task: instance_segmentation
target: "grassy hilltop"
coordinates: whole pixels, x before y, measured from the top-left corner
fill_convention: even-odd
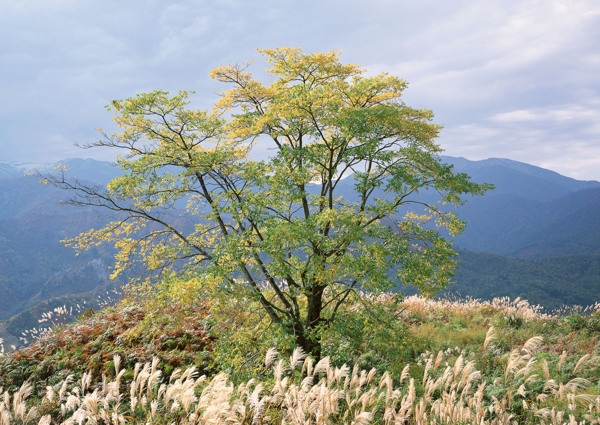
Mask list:
[[[442,424],[509,423],[597,423],[600,412],[600,312],[572,312],[561,315],[547,315],[523,301],[429,300],[411,296],[403,301],[397,313],[405,332],[399,345],[386,340],[384,323],[380,329],[365,329],[349,319],[345,324],[354,332],[324,340],[324,358],[317,362],[286,344],[251,305],[230,305],[220,311],[207,303],[141,306],[128,302],[80,317],[77,323],[60,328],[0,360],[0,385],[6,393],[0,404],[0,423],[361,423],[435,423]],[[269,343],[284,344],[279,353],[269,349]],[[384,296],[378,302],[390,303]]]
[[[79,231],[70,236],[61,225],[53,238],[91,256],[67,264],[48,261],[50,268],[27,274],[29,262],[12,240],[23,238],[21,229],[64,222],[61,216],[50,222],[25,202],[6,217],[0,236],[6,259],[0,258],[0,289],[9,294],[0,301],[7,323],[0,326],[13,335],[33,320],[34,305],[103,288],[108,278],[105,266],[129,284],[127,298],[114,307],[96,311],[88,308],[77,322],[46,332],[38,328],[25,334],[35,342],[0,359],[0,424],[179,424],[533,424],[600,423],[600,305],[596,305],[598,259],[597,208],[600,203],[600,183],[579,182],[524,164],[497,159],[471,164],[460,158],[453,162],[480,175],[483,166],[497,178],[499,196],[457,216],[458,209],[468,199],[488,193],[495,182],[476,180],[442,160],[436,139],[441,128],[427,109],[409,107],[402,98],[407,82],[388,73],[373,75],[359,65],[340,63],[340,52],[306,53],[295,47],[259,49],[268,64],[269,81],[259,81],[244,64],[222,65],[212,71],[210,77],[228,86],[210,110],[194,110],[190,90],[171,94],[161,89],[110,102],[118,133],[104,134],[90,146],[118,151],[119,175],[100,185],[74,177],[64,164],[37,175],[41,182],[74,195],[63,203],[108,214],[100,223],[81,214]],[[523,301],[433,300],[394,293],[400,282],[430,297],[449,285],[458,259],[452,241],[458,246],[531,260],[509,261],[497,256],[473,255],[462,289],[486,287],[482,298],[533,294],[548,306],[553,302],[586,303],[588,310],[549,315]],[[57,307],[41,326],[60,325],[72,306]],[[465,220],[475,226],[460,239]],[[257,159],[258,150],[269,150],[269,158]],[[494,229],[487,237],[479,229]]]

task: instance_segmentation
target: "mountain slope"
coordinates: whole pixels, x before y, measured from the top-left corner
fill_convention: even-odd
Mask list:
[[[470,161],[463,158],[442,157],[442,161],[454,165],[456,171],[468,173],[477,183],[492,183],[496,188],[480,196],[467,199],[465,204],[455,209],[447,205],[441,208],[455,211],[467,224],[466,230],[454,240],[457,245],[471,251],[492,253],[527,258],[537,258],[548,256],[596,253],[600,251],[600,216],[599,211],[600,181],[579,181],[548,170],[522,163],[505,159],[491,159],[480,161]],[[355,199],[354,187],[355,183],[351,175],[339,182],[340,194],[349,200]],[[434,202],[440,197],[430,190],[419,193],[419,200]],[[389,199],[390,194],[378,189],[373,196]],[[312,190],[317,191],[316,185]]]
[[[549,257],[532,260],[515,258],[485,253],[477,253],[460,250],[459,255],[460,266],[457,270],[453,284],[444,292],[489,300],[495,297],[509,297],[513,299],[517,297],[528,300],[532,304],[540,305],[548,309],[556,309],[566,305],[575,305],[588,306],[600,302],[600,255],[576,255],[557,257]]]
[[[583,254],[600,254],[600,189],[589,189],[572,193],[544,206],[545,210],[545,218],[539,221],[537,227],[522,235],[518,249],[514,250],[511,255],[524,258],[540,258],[548,256]]]
[[[97,211],[62,206],[58,203],[60,199],[65,199],[69,194],[39,182],[39,177],[23,175],[34,165],[2,163],[0,167],[0,253],[0,320],[5,320],[34,308],[41,303],[78,294],[83,297],[101,287],[113,289],[125,281],[110,282],[107,275],[108,266],[114,262],[112,251],[106,248],[91,250],[78,256],[73,249],[65,247],[61,240],[74,236],[81,232],[105,223],[108,218]],[[85,170],[89,169],[90,175],[106,181],[114,176],[117,171],[107,163],[89,160],[69,160],[69,174],[77,172],[85,176]],[[7,334],[0,334],[0,338],[6,339]],[[99,293],[91,297],[97,301]],[[34,324],[39,317],[29,320]]]
[[[600,197],[600,181],[580,181],[537,167],[505,159],[491,159],[480,161],[469,161],[463,158],[442,157],[445,161],[454,165],[456,170],[469,174],[474,181],[492,183],[496,188],[483,196],[470,199],[456,211],[468,223],[464,233],[456,238],[456,244],[468,250],[527,258],[538,258],[549,256],[600,253],[600,236],[595,229],[600,229],[600,215],[596,213]]]
[[[484,196],[471,199],[457,211],[467,222],[466,232],[456,239],[456,245],[464,249],[461,253],[462,266],[458,271],[454,289],[464,294],[485,298],[502,295],[525,296],[535,303],[553,306],[563,303],[581,303],[594,302],[593,294],[600,293],[595,271],[600,250],[600,183],[578,181],[538,167],[503,159],[472,161],[461,158],[443,157],[444,161],[454,164],[457,170],[471,175],[475,181],[493,183],[497,188]],[[97,211],[60,206],[57,201],[67,198],[69,194],[39,183],[39,178],[22,176],[36,164],[16,164],[0,163],[0,286],[0,320],[35,309],[37,305],[53,298],[88,293],[109,284],[99,264],[109,265],[112,261],[110,250],[91,251],[78,257],[59,241],[93,227],[97,228],[110,218]],[[63,161],[70,177],[105,184],[121,171],[107,162],[73,159]],[[346,199],[352,199],[354,182],[351,176],[340,182],[340,189]],[[487,254],[483,252],[514,256],[536,261],[526,261]],[[41,169],[51,169],[53,164],[40,164]]]
[[[544,201],[554,200],[573,192],[586,189],[600,188],[600,181],[581,181],[561,175],[555,172],[531,165],[507,159],[492,158],[478,161],[471,161],[461,157],[442,156],[443,163],[454,164],[454,168],[458,171],[467,173],[474,181],[482,183],[486,182],[495,184],[494,195],[510,194],[525,199]]]

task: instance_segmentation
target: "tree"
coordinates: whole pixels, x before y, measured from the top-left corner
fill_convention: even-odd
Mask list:
[[[210,76],[231,86],[222,96],[211,112],[188,109],[188,91],[173,96],[159,90],[112,102],[116,123],[123,131],[104,137],[94,145],[124,150],[117,160],[125,174],[111,181],[106,190],[68,181],[63,173],[48,178],[53,184],[79,193],[70,204],[103,207],[121,214],[106,227],[79,235],[72,243],[81,249],[102,242],[113,242],[118,251],[115,275],[140,257],[150,269],[163,269],[179,261],[180,269],[196,275],[207,288],[232,291],[249,287],[273,322],[286,328],[304,350],[320,357],[319,328],[333,324],[340,306],[359,290],[377,293],[397,287],[396,278],[430,295],[447,284],[456,264],[451,243],[432,224],[447,229],[451,236],[460,232],[464,224],[452,212],[443,212],[437,203],[425,202],[417,193],[427,190],[437,193],[442,203],[461,204],[465,194],[482,194],[488,186],[476,184],[439,161],[440,148],[434,141],[441,127],[432,123],[431,111],[407,107],[400,98],[408,83],[391,75],[366,76],[358,65],[340,63],[338,52],[306,54],[296,47],[260,50],[271,65],[272,82],[266,85],[256,80],[243,64],[217,68]],[[255,148],[268,146],[272,155],[266,159],[252,159]],[[185,200],[189,226],[172,212]]]

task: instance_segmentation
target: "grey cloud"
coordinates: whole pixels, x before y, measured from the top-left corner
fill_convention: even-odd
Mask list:
[[[343,50],[342,61],[364,64],[372,74],[385,71],[407,79],[410,84],[405,96],[408,105],[431,108],[445,128],[439,140],[448,153],[478,159],[496,155],[538,164],[550,164],[555,170],[588,178],[600,179],[600,162],[597,104],[599,85],[597,71],[600,60],[600,8],[594,0],[548,1],[523,0],[518,2],[461,0],[454,2],[427,0],[417,2],[338,0],[296,2],[276,0],[250,2],[242,0],[190,1],[149,1],[33,0],[26,2],[5,2],[0,19],[0,36],[4,40],[0,52],[0,160],[57,160],[67,156],[106,155],[101,153],[77,151],[72,142],[87,143],[97,139],[96,127],[111,128],[111,116],[103,107],[114,99],[158,88],[170,90],[189,89],[198,91],[193,100],[196,107],[208,108],[222,87],[208,78],[209,71],[220,64],[258,60],[251,70],[264,76],[263,63],[255,49],[293,44],[309,51]]]

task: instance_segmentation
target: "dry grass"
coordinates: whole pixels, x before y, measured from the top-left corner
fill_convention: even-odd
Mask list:
[[[536,305],[531,305],[528,301],[517,298],[513,300],[507,297],[495,298],[491,301],[469,298],[463,299],[441,298],[436,299],[432,298],[426,298],[415,295],[406,298],[403,303],[408,311],[439,311],[441,310],[454,313],[457,312],[470,312],[482,310],[491,310],[499,313],[507,317],[512,316],[526,321],[530,321],[538,319],[548,319],[554,316],[543,312],[543,307]]]
[[[327,357],[316,363],[297,348],[289,358],[279,355],[274,349],[268,351],[263,368],[257,375],[262,377],[235,385],[223,372],[211,377],[199,376],[194,368],[167,373],[160,368],[158,358],[148,362],[142,360],[129,370],[133,363],[117,356],[106,362],[103,375],[89,371],[50,386],[41,382],[29,382],[7,391],[0,389],[0,424],[126,424],[130,423],[171,424],[359,424],[600,424],[599,358],[591,354],[574,356],[545,345],[541,337],[523,338],[515,348],[506,348],[500,338],[512,329],[486,328],[473,332],[466,328],[460,331],[474,336],[479,344],[475,350],[458,347],[422,352],[412,361],[394,368],[402,372],[394,376],[389,372],[381,373],[343,366],[335,367]],[[436,300],[410,297],[405,300],[400,315],[435,318],[421,327],[428,332],[435,330],[433,323],[443,325],[439,317],[446,317],[450,325],[469,317],[507,317],[535,323],[538,319],[553,325],[559,320],[520,300],[501,299],[490,302],[474,300]],[[108,323],[132,323],[133,315],[142,315],[136,310],[105,318]],[[99,315],[86,322],[85,327],[95,323],[99,333],[105,333],[104,317]],[[73,327],[61,332],[72,332],[82,332]],[[168,310],[168,316],[173,316],[178,310]]]
[[[406,364],[402,374],[394,379],[387,372],[380,376],[373,370],[369,371],[331,366],[327,357],[316,363],[297,348],[289,359],[283,358],[274,350],[269,350],[265,364],[266,378],[260,381],[254,380],[234,386],[223,373],[210,378],[198,377],[194,369],[176,370],[167,379],[158,367],[158,359],[150,363],[136,365],[132,378],[126,381],[119,356],[114,358],[114,378],[93,382],[91,374],[85,374],[75,383],[70,377],[57,387],[47,387],[41,402],[31,398],[32,384],[26,383],[15,393],[5,392],[0,399],[0,424],[26,423],[99,424],[151,423],[222,424],[365,424],[369,423],[386,424],[597,424],[600,416],[600,398],[588,380],[576,377],[563,382],[559,373],[552,376],[547,364],[536,360],[541,348],[541,338],[534,337],[508,354],[502,376],[485,376],[476,367],[476,361],[450,350],[423,356],[425,368]],[[575,375],[598,361],[596,357],[587,356],[580,359],[570,372]],[[483,350],[489,350],[494,344],[494,329],[488,332]],[[411,374],[413,369],[423,371],[419,376]]]

